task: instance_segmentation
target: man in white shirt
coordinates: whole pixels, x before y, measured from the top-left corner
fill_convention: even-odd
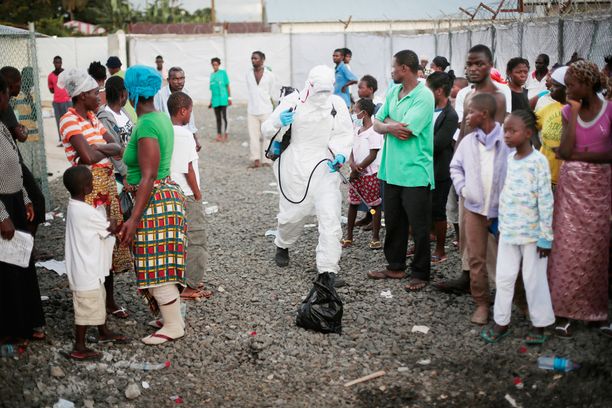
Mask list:
[[[168,99],[172,93],[180,91],[189,94],[188,90],[184,88],[185,82],[185,73],[181,67],[172,67],[168,72],[168,85],[162,87],[154,98],[154,105],[157,110],[170,115],[168,108]],[[184,126],[193,136],[196,146],[196,151],[200,152],[201,146],[197,138],[197,129],[195,125],[194,115],[191,115],[189,123]]]
[[[547,75],[549,71],[548,69],[549,63],[549,56],[546,54],[539,54],[535,61],[535,70],[530,73],[525,84],[525,87],[528,91],[528,99],[532,99],[534,97],[539,93],[547,89],[546,84]]]
[[[259,50],[252,53],[251,60],[253,69],[248,71],[246,75],[246,82],[248,94],[248,127],[250,142],[250,168],[257,168],[263,165],[267,166],[271,166],[271,161],[265,157],[265,151],[270,141],[264,137],[261,131],[261,126],[273,111],[273,98],[277,91],[275,82],[275,78],[271,71],[264,66],[265,58],[265,54]]]
[[[174,130],[174,148],[171,163],[171,177],[181,188],[185,196],[185,215],[187,227],[186,240],[188,245],[185,275],[187,287],[181,292],[181,299],[194,300],[211,294],[200,289],[208,261],[205,226],[204,210],[202,200],[198,162],[198,154],[195,149],[195,142],[191,134],[185,126],[192,116],[193,103],[191,98],[186,93],[180,91],[172,93],[168,100],[168,107]]]

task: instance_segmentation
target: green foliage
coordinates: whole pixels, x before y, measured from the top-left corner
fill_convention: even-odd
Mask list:
[[[63,22],[73,19],[100,26],[111,32],[121,29],[125,30],[130,23],[140,22],[165,24],[170,23],[207,23],[211,21],[211,12],[209,8],[200,9],[190,13],[182,8],[179,0],[156,0],[152,2],[142,11],[133,9],[128,0],[0,0],[0,19],[11,25],[26,28],[28,22],[35,22],[37,31],[49,35],[66,36],[75,34],[63,26]]]

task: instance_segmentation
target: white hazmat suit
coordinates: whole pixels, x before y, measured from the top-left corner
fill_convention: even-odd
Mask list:
[[[309,73],[305,88],[300,93],[295,92],[285,97],[271,115],[262,125],[262,133],[266,138],[270,138],[281,129],[276,138],[279,142],[289,126],[281,127],[280,114],[293,107],[294,111],[290,144],[279,159],[274,163],[274,171],[279,187],[290,200],[298,201],[304,196],[310,175],[317,163],[326,158],[334,159],[334,155],[340,154],[348,159],[353,141],[353,131],[351,117],[345,102],[339,97],[333,94],[335,75],[331,68],[321,65],[313,68]],[[319,241],[316,250],[316,264],[319,273],[337,273],[342,250],[340,241],[342,236],[341,221],[341,211],[342,199],[340,188],[341,179],[339,175],[331,172],[326,161],[317,167],[313,174],[307,196],[304,201],[298,204],[292,204],[280,193],[277,234],[275,242],[277,247],[285,249],[291,247],[298,239],[303,232],[304,225],[308,216],[316,215],[318,220]]]

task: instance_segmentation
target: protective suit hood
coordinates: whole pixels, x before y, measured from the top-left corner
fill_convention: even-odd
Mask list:
[[[331,108],[331,103],[330,99],[333,94],[334,89],[335,75],[334,70],[327,66],[323,65],[319,65],[311,69],[305,83],[305,87],[300,94],[300,99],[304,104],[319,108]]]

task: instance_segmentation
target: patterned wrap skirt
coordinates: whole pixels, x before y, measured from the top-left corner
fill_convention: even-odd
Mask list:
[[[372,207],[380,205],[382,201],[381,196],[380,180],[377,178],[377,174],[373,174],[371,175],[363,175],[351,182],[353,185],[359,192],[367,204]],[[361,200],[353,188],[349,186],[348,192],[349,196],[349,203],[352,205],[360,205]]]
[[[117,225],[123,224],[123,218],[120,207],[116,182],[112,167],[93,167],[91,170],[93,177],[93,191],[85,197],[85,202],[95,207],[105,205],[109,212],[110,220],[115,221]],[[126,272],[133,270],[133,263],[131,253],[128,247],[120,245],[119,240],[118,239],[113,250],[112,267],[114,273]]]
[[[611,201],[611,167],[607,165],[568,161],[561,166],[555,197],[553,220],[553,228],[554,240],[548,264],[548,276],[554,312],[556,316],[583,321],[606,321],[608,316],[608,279]]]
[[[184,196],[179,186],[174,183],[169,179],[156,181],[147,206],[138,225],[134,239],[133,248],[134,263],[138,289],[144,289],[159,286],[169,283],[185,285],[184,277],[186,248],[185,244],[186,236],[186,226],[184,214]]]

